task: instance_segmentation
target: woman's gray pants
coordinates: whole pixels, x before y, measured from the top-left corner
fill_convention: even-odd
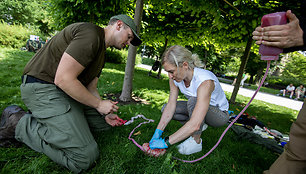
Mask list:
[[[228,111],[222,111],[216,106],[209,105],[209,108],[207,112],[204,120],[202,123],[200,129],[194,134],[201,134],[203,125],[205,123],[210,126],[215,127],[219,127],[225,125],[229,120],[229,116]],[[195,106],[197,101],[197,97],[191,97],[186,101],[177,101],[176,107],[174,115],[172,119],[175,120],[179,121],[183,124],[190,120],[191,117]],[[163,112],[166,105],[165,103],[161,111]]]

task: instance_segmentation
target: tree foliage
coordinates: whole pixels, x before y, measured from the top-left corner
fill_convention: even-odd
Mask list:
[[[53,30],[52,29],[49,25],[50,21],[46,10],[46,5],[44,0],[4,0],[0,1],[0,19],[9,24],[17,24],[28,25],[34,28],[39,28],[41,32],[45,33],[46,34]]]
[[[54,19],[54,23],[53,24],[56,29],[62,29],[66,26],[72,23],[77,22],[89,22],[97,24],[107,24],[110,18],[111,17],[118,14],[127,14],[131,16],[134,14],[134,4],[132,0],[100,0],[96,1],[86,0],[48,0],[49,4],[49,11],[52,15]]]
[[[33,14],[33,9],[35,10],[36,1],[24,0],[19,0],[15,1],[11,0],[4,0],[0,2],[0,15],[1,19],[10,24],[16,23],[17,24],[24,24],[31,23],[33,22],[35,18],[35,14]]]
[[[290,61],[285,65],[283,73],[282,73],[284,77],[295,79],[299,80],[301,84],[306,84],[306,73],[305,75],[306,69],[306,61],[305,56],[298,52],[294,53],[290,53]]]
[[[144,24],[144,38],[146,42],[163,42],[166,36],[169,40],[169,42],[174,44],[179,43],[183,45],[187,44],[194,45],[192,44],[218,43],[233,45],[234,44],[240,44],[245,45],[248,37],[252,32],[256,26],[260,25],[260,18],[265,14],[277,11],[283,11],[287,9],[291,9],[298,12],[297,9],[300,3],[298,0],[294,0],[289,2],[271,1],[262,1],[258,0],[253,1],[247,0],[219,0],[215,1],[209,0],[198,0],[182,1],[166,0],[162,1],[156,0],[149,0],[145,9]]]

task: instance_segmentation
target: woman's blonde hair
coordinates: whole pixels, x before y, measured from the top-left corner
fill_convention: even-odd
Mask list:
[[[167,63],[174,65],[178,67],[179,66],[184,62],[187,62],[190,68],[193,69],[194,67],[198,67],[199,68],[204,67],[204,65],[197,54],[192,54],[192,52],[187,49],[183,47],[178,45],[174,45],[169,48],[163,53],[162,60],[162,64]]]

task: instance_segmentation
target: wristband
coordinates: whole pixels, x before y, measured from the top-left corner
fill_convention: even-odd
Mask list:
[[[170,144],[171,145],[169,141],[169,136],[165,137],[165,142],[169,148]]]

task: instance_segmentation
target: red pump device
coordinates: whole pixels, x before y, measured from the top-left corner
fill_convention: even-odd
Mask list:
[[[273,25],[282,25],[287,23],[287,21],[286,12],[278,12],[269,14],[263,16],[261,20],[261,27],[265,27]],[[259,52],[261,55],[261,60],[278,60],[279,58],[279,54],[283,52],[283,50],[279,48],[273,47],[268,46],[261,44],[259,48]]]

